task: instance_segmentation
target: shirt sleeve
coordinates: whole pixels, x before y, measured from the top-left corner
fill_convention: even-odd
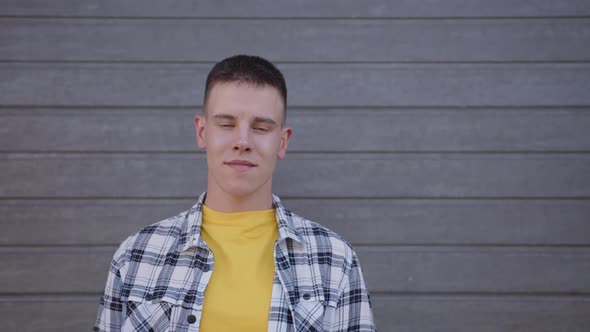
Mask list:
[[[345,331],[349,332],[358,331],[376,331],[372,311],[372,307],[369,294],[366,287],[357,255],[353,251],[352,263],[348,274],[345,275],[342,284],[342,293],[338,301],[335,314],[335,319],[333,323],[333,331]]]
[[[120,331],[126,309],[126,303],[121,300],[121,296],[123,283],[122,278],[122,269],[127,245],[129,238],[118,248],[114,255],[108,275],[104,293],[101,297],[97,317],[94,325],[93,332]]]

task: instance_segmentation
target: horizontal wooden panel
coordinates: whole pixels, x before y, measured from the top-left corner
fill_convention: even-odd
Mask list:
[[[552,298],[534,297],[530,298],[514,297],[489,297],[467,296],[446,297],[432,296],[402,296],[372,295],[373,310],[379,331],[403,332],[413,332],[417,331],[430,332],[469,332],[473,331],[484,332],[520,332],[524,331],[547,332],[561,331],[576,332],[586,332],[590,324],[590,301],[586,298]]]
[[[536,297],[532,298],[509,296],[496,297],[492,296],[483,297],[479,296],[394,296],[377,294],[371,296],[376,324],[379,331],[404,332],[424,331],[449,332],[495,332],[499,331],[510,332],[532,331],[541,332],[565,331],[572,332],[587,332],[587,328],[590,324],[590,302],[587,298],[565,297]],[[68,296],[50,297],[42,296],[20,297],[0,297],[0,319],[7,330],[23,332],[78,331],[89,330],[95,319],[98,309],[99,295],[88,296]]]
[[[368,247],[356,246],[369,290],[376,292],[509,292],[528,293],[535,292],[552,293],[586,293],[590,291],[590,279],[585,277],[590,273],[590,250],[586,248],[515,248],[417,247]],[[1,264],[12,268],[0,270],[0,293],[23,293],[100,292],[104,287],[114,247],[15,248],[5,247],[0,249]]]
[[[294,106],[509,106],[543,105],[547,106],[590,105],[590,96],[587,92],[590,78],[590,64],[575,63],[571,64],[347,64],[284,64],[280,66],[286,77],[290,92],[289,105]],[[140,106],[194,106],[202,103],[203,86],[206,76],[212,65],[204,64],[100,64],[0,63],[0,105],[85,105],[90,106],[113,105]]]
[[[54,0],[49,3],[38,0],[29,0],[25,2],[17,0],[4,0],[0,9],[0,15],[20,15],[29,16],[33,15],[54,16],[82,16],[183,17],[387,17],[462,17],[515,16],[520,17],[543,16],[579,16],[590,15],[590,6],[587,1],[581,0],[554,1],[544,0],[520,1],[500,0],[494,1],[472,0],[422,1],[399,1],[367,0],[362,2],[351,0],[338,1],[334,0],[315,1],[311,0],[282,0],[276,1],[248,0],[230,4],[213,0],[203,0],[196,2],[189,0],[177,0],[172,3],[165,3],[155,0],[129,0],[122,2],[114,0],[93,1],[89,0]]]
[[[590,290],[590,279],[581,277],[590,271],[590,251],[586,248],[582,249],[506,248],[420,248],[361,247],[357,247],[357,252],[370,290],[386,292],[501,292],[554,292],[567,293],[586,292]]]
[[[20,294],[25,293],[37,293],[54,294],[64,292],[82,293],[93,292],[102,292],[105,286],[107,274],[115,247],[74,247],[52,248],[17,248],[3,247],[0,251],[0,261],[2,265],[10,268],[0,270],[0,282],[4,285],[0,287],[0,293]]]
[[[289,152],[324,151],[341,152],[356,151],[386,151],[390,152],[429,151],[573,151],[590,150],[590,109],[470,109],[466,110],[404,109],[363,110],[323,109],[311,111],[290,109],[287,124],[294,129],[294,136],[289,145]],[[125,109],[114,110],[108,109],[2,109],[0,113],[0,118],[5,127],[0,132],[0,151],[194,151],[196,147],[193,116],[202,110],[164,109],[157,110]]]
[[[590,60],[590,19],[488,20],[312,20],[167,20],[81,19],[0,19],[0,40],[7,46],[0,48],[0,59],[4,60],[145,61],[218,61],[232,54],[260,54],[275,61],[514,61],[579,61]]]
[[[429,244],[454,245],[490,244],[515,245],[590,245],[590,201],[583,200],[410,200],[369,199],[283,199],[283,203],[290,209],[337,232],[354,245],[363,244]],[[148,225],[186,210],[194,204],[195,200],[0,200],[0,245],[117,245],[127,236]]]
[[[2,321],[3,328],[8,331],[31,332],[51,332],[74,331],[90,331],[96,318],[100,299],[100,295],[93,296],[52,296],[16,297],[0,297],[0,321]]]
[[[590,154],[534,154],[518,155],[486,154],[482,155],[460,154],[292,154],[285,160],[279,161],[275,184],[276,193],[283,196],[308,197],[532,197],[566,197],[574,198],[590,196]],[[0,197],[170,197],[194,197],[206,188],[206,159],[205,154],[0,154]]]

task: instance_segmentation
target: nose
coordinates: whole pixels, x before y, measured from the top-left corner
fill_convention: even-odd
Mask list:
[[[244,128],[245,127],[241,127],[240,130],[235,131],[239,134],[236,135],[235,142],[233,148],[234,151],[250,151],[251,147],[250,146],[250,139],[249,135],[250,135],[248,127]]]

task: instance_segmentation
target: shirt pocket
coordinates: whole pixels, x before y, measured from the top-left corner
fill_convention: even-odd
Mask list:
[[[121,332],[138,332],[142,331],[169,332],[185,331],[188,329],[187,316],[191,311],[183,308],[184,299],[188,295],[185,293],[176,293],[171,291],[155,297],[151,292],[144,296],[132,295],[127,298],[127,306],[126,310],[127,316],[122,325]]]
[[[293,320],[295,329],[295,331],[323,331],[324,321],[323,323],[325,306],[324,305],[324,301],[314,298],[306,300],[302,300],[294,306]]]
[[[158,299],[149,301],[143,298],[131,297],[127,301],[127,315],[122,325],[121,331],[124,332],[156,331],[161,332],[171,332],[171,319],[174,309],[177,305],[170,300],[162,299]]]

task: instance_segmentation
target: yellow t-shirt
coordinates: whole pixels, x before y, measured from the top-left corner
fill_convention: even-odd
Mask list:
[[[274,209],[232,213],[225,213],[213,210],[203,205],[202,226],[202,236],[214,255],[214,264],[212,276],[206,288],[200,330],[206,332],[241,331],[267,331],[273,279],[275,271],[273,253],[278,231]]]

